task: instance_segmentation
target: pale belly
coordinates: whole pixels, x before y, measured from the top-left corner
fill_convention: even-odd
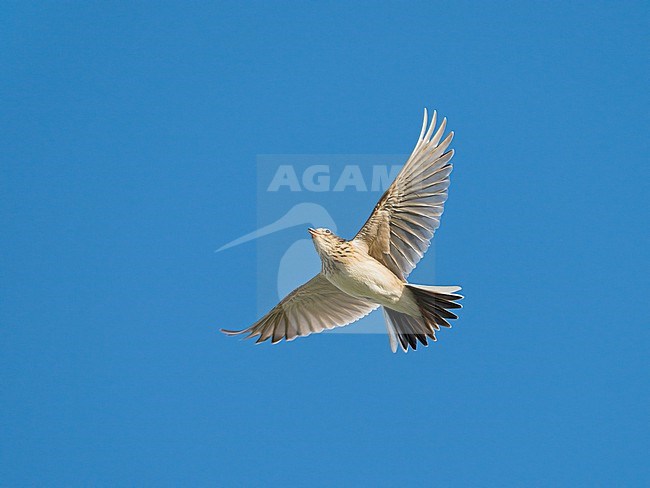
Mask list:
[[[372,302],[412,315],[419,315],[419,310],[411,293],[404,285],[404,283],[382,264],[369,257],[354,262],[347,266],[339,265],[326,275],[330,282],[349,295],[367,299]]]

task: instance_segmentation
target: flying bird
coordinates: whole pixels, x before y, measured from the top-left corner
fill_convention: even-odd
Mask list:
[[[345,240],[326,228],[308,229],[322,264],[321,271],[313,278],[290,293],[267,314],[250,327],[239,331],[222,330],[227,335],[248,334],[247,338],[256,336],[258,343],[271,339],[272,344],[351,324],[382,306],[392,351],[416,349],[418,342],[426,346],[429,339],[436,342],[436,333],[441,327],[451,327],[448,320],[458,318],[451,310],[460,308],[459,286],[431,286],[408,283],[407,279],[428,248],[435,231],[439,226],[449,187],[453,149],[447,150],[453,138],[453,131],[443,138],[447,124],[445,117],[435,133],[436,119],[435,110],[430,123],[425,108],[422,129],[414,150],[395,179],[376,205],[368,220],[352,240]]]

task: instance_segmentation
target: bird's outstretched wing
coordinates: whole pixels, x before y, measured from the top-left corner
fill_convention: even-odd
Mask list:
[[[339,290],[320,273],[313,278],[290,293],[266,315],[250,327],[240,331],[221,330],[226,334],[232,335],[248,333],[248,337],[259,336],[256,342],[262,342],[271,339],[274,344],[283,339],[290,341],[296,338],[336,327],[347,325],[365,316],[378,307],[378,305],[362,299],[351,296]]]
[[[450,161],[453,155],[453,150],[445,152],[453,137],[452,131],[441,141],[446,125],[446,119],[443,119],[436,133],[432,136],[436,123],[436,114],[435,110],[427,130],[428,116],[425,108],[422,130],[415,148],[395,180],[381,198],[367,221],[352,241],[362,247],[367,248],[368,253],[386,266],[398,277],[406,279],[427,250],[434,233],[439,226],[449,184],[449,178],[452,168]]]

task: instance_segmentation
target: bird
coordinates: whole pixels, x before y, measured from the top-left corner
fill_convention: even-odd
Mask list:
[[[328,228],[308,228],[316,251],[321,260],[321,272],[291,292],[263,317],[249,327],[241,330],[220,330],[227,335],[247,334],[246,338],[257,338],[257,344],[270,339],[273,344],[348,325],[382,307],[392,352],[415,350],[419,344],[427,346],[429,340],[436,341],[440,327],[452,327],[448,321],[459,318],[452,310],[461,308],[460,286],[434,286],[409,283],[408,277],[424,255],[439,225],[448,193],[454,150],[449,148],[454,135],[452,130],[444,137],[448,119],[443,118],[435,133],[437,114],[434,110],[430,122],[425,108],[421,131],[414,149],[395,179],[379,200],[366,222],[352,239],[348,240],[338,236]]]

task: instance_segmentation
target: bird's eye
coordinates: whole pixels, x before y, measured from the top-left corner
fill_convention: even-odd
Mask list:
[[[331,232],[328,228],[327,230],[326,228],[325,233],[329,235],[330,233],[331,235]]]

